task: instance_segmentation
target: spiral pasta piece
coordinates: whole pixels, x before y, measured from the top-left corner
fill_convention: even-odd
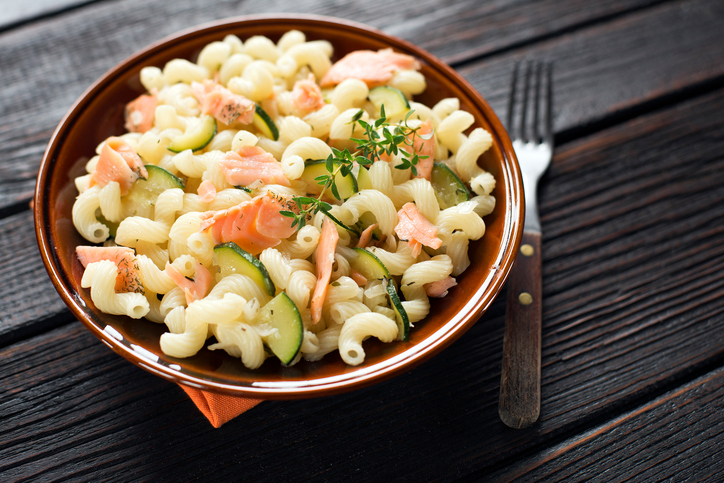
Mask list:
[[[440,206],[430,181],[423,178],[416,178],[405,182],[395,187],[395,203],[398,208],[410,201],[415,202],[417,208],[428,221],[435,223],[440,212]]]
[[[220,323],[216,326],[214,334],[219,343],[209,346],[209,350],[215,350],[222,349],[234,357],[240,358],[245,367],[252,369],[259,368],[266,358],[266,353],[263,345],[263,341],[256,328],[252,325],[243,322],[235,324]]]
[[[125,315],[137,319],[145,316],[149,310],[149,303],[142,293],[115,293],[115,286],[118,270],[114,263],[108,260],[103,260],[88,264],[81,280],[81,287],[86,288],[91,288],[91,299],[98,309],[106,313],[114,315]]]
[[[161,335],[160,342],[161,350],[167,355],[178,358],[186,358],[195,355],[203,346],[207,338],[208,324],[205,323],[193,317],[187,317],[186,309],[183,307],[175,307],[166,317],[167,323],[171,331]]]
[[[94,243],[98,243],[106,240],[109,235],[109,228],[98,220],[96,216],[96,212],[100,207],[100,196],[101,186],[96,186],[89,188],[79,195],[74,204],[72,210],[72,217],[73,223],[76,229],[85,239]]]
[[[477,161],[480,156],[492,146],[492,138],[489,132],[481,128],[476,128],[465,141],[461,143],[457,151],[455,160],[456,169],[461,178],[465,182],[469,182],[471,179],[484,173],[482,169],[477,165]],[[489,178],[485,177],[485,179],[481,178],[474,187],[478,187],[482,188],[482,192],[476,194],[490,194],[484,190],[487,188],[494,189],[494,179],[491,188]]]
[[[109,183],[99,191],[99,202],[102,215],[107,220],[111,222],[120,222],[122,218],[121,188],[118,182],[113,181]]]
[[[378,338],[381,342],[391,342],[398,336],[398,328],[396,323],[385,316],[381,314],[371,312],[355,314],[344,323],[340,332],[338,343],[340,355],[346,364],[354,366],[361,364],[364,360],[365,352],[361,345],[364,338],[371,336]]]
[[[381,192],[374,190],[363,190],[346,200],[340,208],[340,216],[343,222],[349,224],[353,224],[357,222],[362,214],[366,212],[371,212],[375,217],[383,234],[388,235],[392,235],[395,226],[397,222],[397,211],[392,201]]]

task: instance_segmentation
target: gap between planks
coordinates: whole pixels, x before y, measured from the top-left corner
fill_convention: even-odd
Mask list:
[[[649,3],[635,6],[588,19],[575,23],[535,36],[497,48],[488,50],[485,47],[468,51],[464,54],[456,56],[449,56],[443,59],[451,66],[456,69],[496,56],[523,49],[530,46],[566,35],[572,34],[588,28],[608,23],[633,14],[652,9],[664,4],[677,2],[680,0],[654,0]]]
[[[675,387],[670,387],[648,401],[640,404],[631,404],[632,409],[623,411],[606,421],[591,426],[574,437],[561,438],[558,443],[542,447],[537,451],[530,451],[528,456],[515,459],[519,462],[511,461],[512,471],[507,469],[500,472],[492,481],[514,481],[527,475],[536,469],[554,461],[566,454],[614,431],[629,422],[634,421],[648,413],[653,413],[660,407],[671,403],[690,392],[694,392],[699,388],[722,378],[723,364],[717,367],[707,367],[693,375],[690,380]],[[529,460],[521,463],[520,459]],[[561,471],[562,467],[555,471]]]
[[[7,32],[33,24],[33,23],[60,16],[95,3],[98,3],[109,0],[32,0],[24,6],[26,12],[22,12],[18,14],[14,14],[11,7],[10,11],[0,15],[0,34]]]

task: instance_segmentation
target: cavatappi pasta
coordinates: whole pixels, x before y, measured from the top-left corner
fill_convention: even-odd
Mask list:
[[[477,165],[478,158],[492,146],[492,138],[453,97],[429,107],[412,99],[427,88],[416,59],[388,50],[355,52],[332,64],[333,45],[325,41],[308,41],[302,32],[290,31],[276,42],[260,35],[243,40],[232,35],[204,46],[196,61],[175,58],[164,66],[142,68],[139,79],[148,92],[127,105],[126,133],[103,141],[86,167],[87,174],[75,179],[79,194],[71,214],[77,231],[94,246],[79,246],[76,252],[85,269],[81,282],[99,311],[166,324],[168,331],[160,339],[161,351],[174,358],[190,357],[203,348],[225,351],[253,370],[272,354],[287,364],[317,360],[336,350],[348,365],[364,362],[363,340],[372,336],[384,342],[406,339],[410,325],[423,320],[430,310],[429,297],[443,297],[469,265],[468,244],[486,233],[483,218],[495,208],[495,178]],[[336,188],[348,190],[339,200],[326,193],[327,210],[305,213],[302,200],[320,196],[316,179],[335,165],[324,161],[345,149],[354,153],[366,133],[362,121],[374,125],[378,133],[404,126],[402,148],[366,166],[354,163],[350,175],[335,177]],[[404,165],[416,153],[417,165]],[[385,123],[374,124],[382,115],[384,105]]]

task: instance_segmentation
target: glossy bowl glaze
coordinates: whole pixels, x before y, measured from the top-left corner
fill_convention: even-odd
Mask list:
[[[405,371],[441,351],[472,326],[500,291],[516,255],[521,237],[524,207],[521,176],[509,138],[491,108],[465,80],[438,59],[421,49],[366,26],[336,19],[293,15],[269,17],[243,17],[201,26],[156,43],[124,61],[103,76],[80,97],[54,133],[41,164],[35,195],[35,226],[41,254],[52,281],[66,304],[94,335],[122,356],[148,371],[175,382],[202,389],[231,395],[273,399],[288,399],[332,394],[369,385]],[[494,147],[478,160],[480,165],[495,176],[497,183],[494,193],[497,203],[495,211],[485,218],[487,232],[481,240],[470,244],[471,267],[458,279],[459,284],[442,300],[433,299],[431,312],[427,319],[415,324],[409,342],[380,343],[373,338],[365,342],[366,360],[361,366],[348,367],[335,352],[314,363],[303,361],[291,367],[282,367],[276,358],[268,359],[259,370],[249,371],[240,362],[221,351],[202,350],[194,357],[181,360],[166,356],[160,351],[159,338],[166,326],[140,320],[103,314],[93,306],[88,290],[80,287],[82,268],[74,253],[75,246],[88,243],[76,232],[71,219],[71,208],[77,193],[72,179],[84,173],[84,165],[100,142],[109,136],[123,134],[123,113],[125,104],[143,92],[138,73],[143,66],[160,66],[175,58],[195,59],[204,45],[233,33],[243,40],[253,35],[265,35],[275,41],[290,28],[303,31],[309,40],[327,39],[335,46],[334,60],[353,50],[391,48],[418,57],[428,84],[427,90],[414,99],[430,105],[448,96],[459,97],[462,109],[474,114],[476,124],[492,132]]]

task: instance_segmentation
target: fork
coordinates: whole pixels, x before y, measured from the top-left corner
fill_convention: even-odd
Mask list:
[[[525,197],[525,219],[520,251],[509,276],[499,404],[499,417],[510,428],[524,428],[534,423],[540,415],[541,367],[542,285],[541,252],[541,230],[537,206],[537,183],[550,163],[553,151],[552,116],[552,65],[529,60],[526,64],[524,73],[520,73],[520,63],[515,63],[507,115],[507,127],[513,141],[513,146],[521,168]],[[514,120],[518,82],[524,82],[517,126]],[[543,83],[545,87],[544,99],[540,99]],[[545,111],[541,120],[541,102]],[[531,76],[535,78],[531,86]]]

